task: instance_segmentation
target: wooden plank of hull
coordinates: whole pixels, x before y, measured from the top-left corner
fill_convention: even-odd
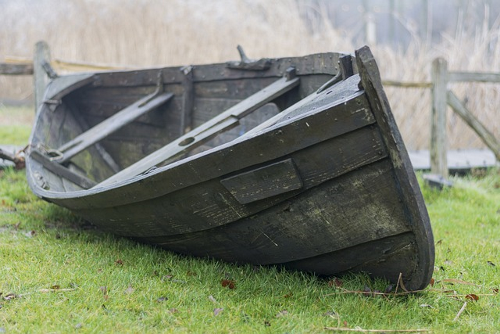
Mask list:
[[[103,140],[102,144],[106,147],[109,152],[113,152],[118,164],[124,168],[131,165],[137,161],[137,157],[152,153],[165,145],[165,142],[170,142],[169,138],[165,139],[165,129],[160,127],[142,127],[136,123],[131,123],[126,127],[116,132]],[[200,147],[189,152],[189,155],[193,155],[236,139],[243,133],[256,126],[265,120],[275,115],[279,112],[278,108],[273,104],[267,104],[241,120],[237,126],[220,134],[213,139],[205,143]],[[228,108],[219,108],[220,111]],[[130,136],[131,132],[135,136]]]
[[[155,166],[197,146],[224,130],[236,126],[240,119],[295,87],[299,84],[299,78],[292,78],[284,77],[266,87],[230,108],[199,127],[183,135],[169,144],[116,174],[97,185],[100,186],[106,186],[118,181],[130,178],[142,173]]]
[[[173,93],[166,93],[160,94],[154,93],[137,101],[128,107],[120,111],[111,117],[82,133],[75,138],[58,148],[58,151],[63,153],[62,159],[57,160],[61,163],[69,161],[72,157],[124,126],[130,123],[136,118],[167,101],[173,97]]]
[[[252,138],[223,145],[213,151],[207,151],[156,170],[149,174],[137,178],[108,189],[95,189],[86,192],[84,201],[76,194],[60,195],[62,205],[75,210],[84,209],[89,206],[96,208],[121,206],[154,198],[234,172],[242,171],[246,168],[274,160],[329,139],[337,137],[359,128],[372,124],[374,120],[369,109],[368,103],[362,93],[356,93],[351,99],[334,104],[325,106],[324,110],[319,109],[303,118],[289,121],[270,128],[266,133]],[[383,157],[383,149],[376,148],[376,141],[370,146],[365,148],[376,156]],[[348,159],[339,158],[335,160],[350,166]],[[342,149],[334,154],[348,154],[348,150]],[[252,158],[248,159],[248,154],[252,154]],[[315,177],[321,178],[321,173]],[[158,187],[161,184],[169,186]],[[318,156],[325,157],[324,153]],[[323,165],[319,162],[317,166]]]
[[[180,69],[184,75],[183,82],[182,108],[179,131],[181,135],[190,131],[193,127],[192,122],[192,116],[195,96],[194,92],[193,73],[193,66],[186,66]]]
[[[35,122],[34,129],[30,141],[30,147],[36,147],[40,144],[44,148],[57,147],[68,141],[73,137],[75,133],[81,133],[83,130],[82,126],[78,121],[73,112],[68,104],[64,103],[57,106],[53,112],[48,106],[43,105]],[[98,180],[108,177],[114,173],[107,162],[103,159],[99,151],[94,147],[90,147],[90,149],[75,157],[72,162],[80,168],[91,180]],[[75,189],[56,186],[57,182],[49,186],[52,191],[74,191]],[[34,166],[43,176],[44,172],[42,170],[38,170],[39,166]],[[94,171],[94,174],[88,173],[88,171]],[[55,178],[51,177],[51,180],[55,182]]]
[[[77,102],[78,108],[81,114],[88,118],[89,124],[93,126],[107,118],[111,117],[117,112],[129,106],[145,96],[154,93],[156,86],[130,87],[100,87],[90,86],[74,93],[71,97],[73,101]],[[145,114],[136,119],[134,123],[138,123],[142,125],[149,125],[153,127],[159,127],[163,128],[165,124],[164,108],[160,107]],[[177,97],[183,93],[180,84],[172,84],[170,85],[164,85],[164,91],[174,94],[174,98],[168,102],[169,110],[176,110],[181,108],[181,100]]]
[[[96,184],[95,182],[82,175],[77,174],[73,172],[66,167],[61,165],[58,163],[53,161],[48,157],[42,153],[35,149],[30,149],[30,156],[34,159],[41,163],[46,169],[63,178],[68,180],[82,188],[86,189],[90,188]]]
[[[299,174],[291,158],[283,161],[278,162],[233,176],[221,180],[221,182],[236,199],[242,204],[246,204],[271,197],[294,190],[302,188],[303,184]]]
[[[202,125],[206,122],[219,114],[221,110],[227,110],[237,104],[240,100],[225,98],[209,98],[197,97],[194,103],[193,110],[193,124],[195,128]]]
[[[326,182],[256,214],[213,229],[179,235],[142,238],[137,240],[156,244],[174,251],[201,256],[209,256],[233,262],[247,262],[257,264],[275,264],[301,260],[349,248],[358,245],[402,234],[410,231],[404,206],[399,201],[399,189],[395,183],[390,161],[385,159]],[[350,263],[353,267],[366,261],[360,254],[360,260]],[[339,263],[339,270],[349,270]]]
[[[68,94],[84,86],[88,85],[94,81],[94,74],[90,73],[84,73],[82,74],[77,74],[65,76],[58,77],[51,81],[48,86],[45,92],[44,101],[58,101]]]
[[[116,162],[106,149],[102,145],[99,141],[93,145],[94,149],[99,152],[100,156],[113,172],[114,173],[118,172],[120,169],[119,165]],[[77,123],[81,129],[80,134],[91,128],[88,123],[86,119],[83,117],[81,113],[77,112],[73,103],[68,102],[68,107],[71,111],[72,115]]]
[[[211,148],[215,148],[216,147],[237,139],[263,122],[275,116],[281,112],[277,106],[273,103],[268,103],[254,112],[250,115],[241,119],[238,125],[231,129],[220,134],[211,140],[203,144],[200,148],[190,151],[189,154],[191,156],[199,153]]]
[[[214,82],[221,78],[238,80],[247,78],[252,79],[256,77],[263,78],[267,77],[274,78],[279,77],[284,75],[288,67],[292,66],[296,68],[298,74],[324,74],[332,77],[338,73],[338,69],[339,53],[323,53],[321,54],[315,54],[302,57],[291,57],[275,59],[271,59],[272,63],[270,69],[257,75],[256,76],[255,72],[229,69],[225,63],[205,65],[197,65],[193,71],[193,82]],[[98,73],[95,87],[117,86],[126,87],[132,87],[154,85],[159,70],[161,70],[164,84],[183,83],[183,74],[180,67],[170,67],[172,68],[152,69],[137,71],[130,71],[103,73]]]
[[[291,262],[282,263],[286,268],[318,273],[322,275],[333,275],[354,270],[371,272],[365,269],[369,266],[373,268],[373,262],[378,263],[378,266],[386,266],[386,271],[391,273],[391,277],[385,277],[393,281],[398,279],[398,272],[403,272],[410,276],[413,272],[415,265],[415,261],[407,261],[407,264],[399,261],[397,270],[387,270],[387,258],[393,256],[393,254],[407,248],[415,243],[415,237],[413,233],[409,232],[404,232],[399,234],[362,243],[331,252]],[[411,260],[414,256],[409,257]]]
[[[302,191],[308,189],[367,164],[382,159],[387,155],[382,144],[378,130],[366,127],[357,131],[322,142],[299,151],[294,152],[278,159],[292,159],[294,164],[301,176],[303,185],[301,190],[292,191],[276,196],[244,205],[238,202],[220,182],[221,178],[216,178],[184,188],[157,198],[105,209],[77,210],[80,215],[90,218],[102,228],[124,236],[137,236],[148,237],[181,234],[214,228],[249,216],[280,203]],[[267,150],[274,151],[275,144],[268,143]],[[246,156],[246,152],[242,150],[239,157]],[[163,188],[160,183],[155,188]],[[237,161],[242,159],[236,156]]]
[[[341,250],[297,261],[281,264],[285,267],[289,269],[306,271],[327,276],[336,275],[340,275],[347,272],[363,272],[368,274],[373,277],[384,278],[394,282],[398,282],[400,273],[406,288],[411,291],[422,289],[428,284],[415,274],[423,264],[419,262],[418,253],[418,247],[414,234],[410,232],[406,232],[392,237],[384,238],[361,244]]]
[[[101,143],[106,148],[108,152],[112,152],[117,163],[123,168],[131,165],[141,158],[159,149],[166,144],[176,139],[179,135],[179,115],[177,110],[181,109],[180,98],[176,97],[168,103],[168,108],[160,107],[140,117],[132,123],[105,138]],[[114,87],[103,89],[103,92],[98,92],[96,88],[86,89],[82,92],[78,92],[72,99],[78,102],[79,114],[84,115],[88,124],[93,126],[101,122],[133,100],[127,97],[132,96],[137,99],[140,95],[146,93],[144,89],[130,87],[126,88],[118,88]],[[220,111],[229,109],[240,101],[234,100],[232,96],[224,98],[205,98],[197,96],[193,110],[192,123],[194,127],[200,126],[217,115]],[[257,114],[264,116],[270,109],[267,104],[261,114],[260,109],[240,120],[237,129],[229,130],[218,136],[212,141],[203,145],[204,149],[211,148],[236,138],[240,135],[242,130],[245,132],[259,124]],[[169,85],[164,89],[182,94],[182,92],[173,85]],[[238,82],[236,85],[248,90],[251,85]],[[275,105],[271,112],[276,113],[278,109]],[[119,91],[125,96],[120,101]],[[199,153],[202,149],[194,149]]]

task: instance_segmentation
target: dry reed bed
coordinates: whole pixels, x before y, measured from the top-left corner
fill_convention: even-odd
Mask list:
[[[46,40],[51,47],[53,57],[66,60],[93,63],[137,66],[180,65],[219,62],[237,58],[236,45],[242,44],[251,58],[290,56],[326,51],[352,51],[359,46],[335,29],[321,14],[325,12],[319,8],[314,26],[307,26],[303,18],[309,3],[286,0],[269,1],[261,0],[249,1],[241,0],[210,2],[199,0],[175,0],[160,2],[152,0],[112,2],[98,2],[94,0],[77,0],[70,2],[57,2],[53,0],[41,0],[27,5],[27,1],[7,2],[0,14],[0,59],[8,55],[31,57],[34,44],[39,40]],[[416,37],[405,51],[378,45],[372,47],[384,79],[407,81],[429,81],[431,61],[440,55],[448,60],[450,70],[500,72],[500,46],[494,42],[498,37],[498,28],[490,29],[480,27],[468,33],[464,30],[455,36],[443,38],[443,43],[428,48]],[[428,89],[405,89],[386,87],[387,93],[408,149],[424,149],[428,147],[431,94]],[[459,97],[467,100],[467,105],[496,137],[500,137],[499,113],[496,106],[500,104],[499,85],[483,84],[454,84],[452,88]],[[449,143],[451,148],[469,148],[484,147],[480,140],[463,122],[449,112]],[[0,98],[28,98],[31,93],[31,78],[0,77]]]

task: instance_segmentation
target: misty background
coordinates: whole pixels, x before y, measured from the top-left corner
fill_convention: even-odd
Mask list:
[[[340,30],[346,37],[358,42],[371,44],[380,43],[394,47],[405,48],[416,38],[428,45],[435,45],[440,43],[443,39],[466,31],[470,33],[479,31],[483,29],[498,29],[498,18],[500,11],[500,1],[488,0],[349,0],[317,0],[313,1],[301,1],[309,4],[309,8],[306,12],[306,18],[312,26],[317,22],[318,8],[325,7],[328,18],[336,28]]]
[[[236,45],[241,44],[250,58],[295,56],[332,51],[352,52],[365,44],[370,46],[376,58],[383,79],[410,82],[429,82],[431,63],[437,56],[447,59],[451,71],[500,72],[499,18],[500,12],[500,0],[220,0],[216,1],[196,0],[70,0],[66,1],[46,0],[0,0],[0,62],[21,58],[32,59],[35,42],[42,40],[48,41],[53,58],[67,61],[111,65],[130,68],[156,66],[172,66],[219,62],[238,59]],[[429,147],[431,96],[429,89],[404,89],[386,86],[385,90],[408,149],[424,149]],[[454,92],[496,137],[500,137],[500,117],[498,109],[500,102],[499,85],[480,83],[458,83],[451,85]],[[0,102],[32,104],[33,98],[31,76],[14,77],[0,76]],[[448,116],[449,148],[484,148],[483,142],[450,110]]]

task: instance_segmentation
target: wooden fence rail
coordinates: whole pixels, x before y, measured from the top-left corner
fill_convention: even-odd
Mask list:
[[[32,62],[28,63],[21,63],[17,62],[19,63],[0,63],[0,74],[7,75],[32,75],[33,73],[33,66]]]
[[[383,80],[383,85],[401,88],[410,88],[431,89],[432,93],[431,132],[430,150],[431,172],[446,178],[448,177],[447,150],[446,110],[448,106],[471,127],[493,153],[498,161],[500,161],[500,142],[463,104],[458,98],[448,87],[448,83],[455,82],[479,82],[500,83],[500,73],[465,72],[455,71],[449,71],[447,61],[442,58],[437,58],[432,62],[431,82],[403,82],[391,80]],[[44,42],[37,42],[35,49],[34,62],[13,60],[0,64],[0,75],[34,75],[39,82],[35,82],[35,100],[37,107],[41,102],[41,97],[48,79],[46,74],[47,70],[43,68],[46,63],[56,68],[68,71],[96,71],[126,69],[130,68],[106,65],[99,65],[51,60],[48,45]]]
[[[430,151],[431,173],[439,175],[444,178],[448,178],[447,147],[447,127],[446,110],[448,106],[476,133],[495,156],[497,161],[500,161],[500,142],[463,104],[460,100],[448,87],[448,83],[463,82],[500,83],[500,73],[495,73],[448,71],[448,64],[446,60],[442,58],[437,58],[432,62],[431,77],[431,82],[403,82],[388,80],[383,80],[384,86],[391,86],[401,88],[421,88],[425,89],[430,88],[432,93],[431,132]]]
[[[71,72],[94,71],[121,70],[130,70],[137,69],[136,67],[101,64],[95,64],[80,62],[73,62],[51,58],[50,63],[51,66],[59,71]],[[34,73],[33,59],[14,57],[9,57],[4,60],[4,62],[0,62],[0,75],[33,75]]]
[[[500,142],[464,105],[459,99],[448,87],[448,82],[481,82],[500,83],[500,73],[462,72],[456,72],[448,71],[448,65],[446,60],[442,58],[438,58],[433,61],[431,76],[433,84],[432,87],[432,97],[433,101],[432,106],[431,143],[431,172],[440,175],[445,178],[448,178],[447,156],[446,152],[447,148],[446,113],[447,106],[449,105],[455,113],[471,127],[493,153],[498,161],[500,161]]]

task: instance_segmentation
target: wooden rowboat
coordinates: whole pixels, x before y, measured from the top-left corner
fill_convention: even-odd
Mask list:
[[[381,84],[378,68],[368,47],[356,51],[355,55],[324,53],[299,57],[250,61],[242,54],[242,61],[222,64],[53,76],[38,110],[27,158],[27,178],[34,193],[45,200],[69,209],[105,231],[182,253],[234,262],[245,262],[260,265],[282,265],[288,268],[329,275],[361,271],[396,282],[401,274],[406,288],[413,291],[424,288],[430,281],[434,265],[433,237],[427,212],[416,178]]]

